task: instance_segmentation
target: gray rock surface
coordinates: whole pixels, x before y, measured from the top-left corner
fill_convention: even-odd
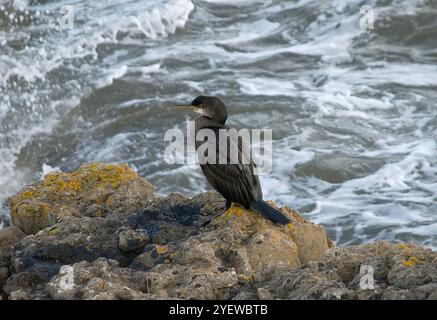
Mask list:
[[[22,201],[28,205],[36,202],[36,209],[29,208],[26,214],[19,215],[19,226],[35,232],[26,236],[22,229],[14,226],[0,231],[0,283],[4,298],[13,299],[255,299],[437,299],[437,253],[416,245],[379,241],[374,243],[340,248],[334,247],[322,227],[306,220],[293,210],[280,208],[293,222],[286,226],[276,225],[254,213],[235,206],[205,226],[200,226],[223,209],[223,199],[214,192],[203,193],[191,198],[175,193],[161,198],[157,197],[149,183],[126,168],[106,167],[102,163],[92,166],[92,174],[100,177],[97,183],[90,179],[91,191],[82,198],[75,193],[66,193],[62,200],[57,196],[50,204],[50,194],[36,192],[37,201],[28,193],[29,187],[15,197],[14,208]],[[41,220],[40,202],[47,204],[55,220],[45,227]],[[104,205],[91,199],[98,199],[102,193],[102,187],[118,205],[111,201]],[[78,176],[77,172],[57,176],[63,181],[69,181]],[[55,211],[68,204],[69,214],[59,214]],[[123,173],[114,183],[114,176],[107,171]],[[80,175],[91,177],[82,167]],[[60,185],[53,176],[50,185]],[[94,214],[103,207],[105,214]],[[127,188],[134,180],[133,192]],[[38,186],[48,185],[43,180]]]

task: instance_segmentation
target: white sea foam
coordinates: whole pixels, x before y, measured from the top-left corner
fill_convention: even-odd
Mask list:
[[[256,78],[242,78],[236,79],[241,88],[242,92],[248,95],[264,95],[273,96],[288,95],[295,96],[297,91],[293,83],[282,80],[276,79],[268,79],[260,77]]]
[[[15,164],[20,150],[28,144],[34,136],[45,134],[49,135],[59,122],[58,105],[64,106],[62,112],[77,105],[80,98],[93,88],[100,88],[110,85],[114,80],[123,76],[129,71],[128,65],[118,65],[114,59],[121,53],[116,53],[112,59],[103,59],[103,66],[86,63],[81,66],[79,83],[72,81],[73,91],[65,94],[63,100],[51,102],[49,107],[44,98],[43,90],[54,92],[58,90],[66,90],[67,84],[62,84],[63,87],[47,82],[48,74],[62,67],[69,68],[71,62],[92,57],[95,62],[98,58],[97,47],[104,43],[112,43],[129,42],[130,37],[140,33],[149,38],[166,37],[185,25],[194,6],[190,0],[179,0],[138,2],[130,6],[125,5],[124,1],[114,1],[110,3],[94,2],[75,2],[75,15],[79,18],[74,30],[66,31],[59,31],[55,20],[48,20],[46,36],[42,36],[40,45],[30,46],[21,51],[16,51],[10,55],[0,54],[0,91],[4,96],[0,101],[0,123],[4,128],[8,128],[6,115],[24,112],[16,107],[17,101],[24,104],[33,117],[23,118],[22,124],[18,123],[0,134],[0,150],[2,162],[0,169],[0,202],[3,203],[6,197],[17,191],[26,182],[30,181],[34,177],[24,169],[18,169]],[[9,96],[9,85],[17,86],[14,77],[18,77],[18,81],[25,81],[34,90],[19,97]],[[55,15],[59,10],[58,4],[51,2],[34,7],[23,2],[20,4],[33,12],[47,12]],[[145,75],[157,71],[157,64],[147,67],[136,67]],[[0,32],[0,43],[14,40],[7,32]],[[120,31],[132,35],[123,39],[116,38]],[[27,31],[32,32],[42,27],[30,25]],[[17,31],[13,36],[22,34],[23,38],[27,37],[26,31]],[[47,87],[41,86],[36,82],[47,83]],[[114,12],[114,6],[118,6],[119,10]],[[12,97],[15,101],[13,107],[11,101]],[[52,18],[49,14],[46,19]]]
[[[432,222],[435,218],[425,212],[424,207],[436,207],[434,199],[428,196],[435,192],[437,184],[433,179],[434,172],[422,172],[423,167],[435,162],[434,157],[436,151],[436,143],[432,140],[424,140],[406,147],[409,152],[399,161],[385,165],[375,173],[362,178],[346,181],[333,191],[322,197],[316,197],[317,207],[311,214],[315,220],[326,225],[336,224],[336,222],[348,217],[353,211],[355,215],[354,222],[356,235],[363,238],[366,228],[386,226],[393,228],[395,234],[408,230],[414,229],[411,224]],[[410,190],[417,190],[414,196],[410,194]],[[423,230],[432,230],[431,226]]]
[[[44,176],[50,173],[59,172],[61,171],[59,167],[53,167],[45,163],[44,163],[42,167],[42,174],[41,178],[44,178]]]

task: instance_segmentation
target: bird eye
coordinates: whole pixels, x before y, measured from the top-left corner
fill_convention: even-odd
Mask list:
[[[198,101],[195,101],[191,104],[194,106],[199,108],[203,108],[203,104],[202,103]]]
[[[202,103],[198,100],[200,99],[198,99],[197,98],[193,100],[191,104],[194,106],[199,107],[200,107]]]

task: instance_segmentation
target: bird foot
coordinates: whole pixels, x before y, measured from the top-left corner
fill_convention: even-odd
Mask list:
[[[220,213],[208,218],[205,222],[205,219],[201,219],[198,223],[198,224],[200,227],[204,227],[208,225],[216,218],[224,214],[224,210],[223,212],[220,212]]]
[[[230,208],[219,213],[210,218],[206,221],[204,222],[200,222],[200,227],[203,227],[209,224],[215,219],[218,217],[223,216],[224,216],[225,219],[227,219],[233,216],[241,217],[245,212],[246,211],[244,208],[234,205],[233,204]]]
[[[219,201],[211,202],[205,205],[200,211],[201,215],[206,216],[215,215],[219,212],[223,211],[224,213],[225,203],[222,199],[221,201]]]

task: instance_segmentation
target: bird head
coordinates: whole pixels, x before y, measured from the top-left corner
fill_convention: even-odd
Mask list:
[[[223,124],[224,124],[228,116],[225,104],[217,97],[209,96],[197,96],[191,103],[187,105],[177,105],[177,107],[190,109],[195,112],[201,114],[201,115],[210,119],[215,120]]]

